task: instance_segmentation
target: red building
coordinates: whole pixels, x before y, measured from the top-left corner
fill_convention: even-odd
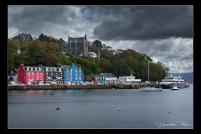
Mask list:
[[[19,83],[26,84],[40,83],[44,83],[44,74],[43,67],[39,66],[41,67],[24,66],[23,64],[21,64],[19,69],[18,72],[18,79],[17,79]]]
[[[21,84],[26,84],[25,74],[24,65],[25,64],[20,64],[20,66],[17,73],[17,82]]]

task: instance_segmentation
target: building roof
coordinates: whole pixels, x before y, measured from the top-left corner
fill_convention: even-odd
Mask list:
[[[69,43],[84,43],[85,39],[85,37],[81,37],[75,38],[69,37],[69,41],[68,39]]]
[[[69,65],[61,65],[61,68],[69,68],[71,66]]]
[[[112,73],[103,73],[99,74],[102,75],[106,77],[114,77],[116,76]]]

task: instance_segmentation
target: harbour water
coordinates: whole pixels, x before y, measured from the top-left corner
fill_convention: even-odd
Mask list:
[[[137,89],[124,89],[78,90],[42,90],[36,91],[32,90],[24,91],[8,91],[8,128],[154,128],[158,129],[181,128],[193,129],[193,88],[191,84],[190,88],[182,89],[173,91],[168,89],[166,89],[161,92],[141,92]]]

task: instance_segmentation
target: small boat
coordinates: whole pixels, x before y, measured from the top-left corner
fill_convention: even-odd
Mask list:
[[[173,86],[171,90],[178,90],[180,89],[176,86]]]
[[[145,92],[157,92],[162,91],[162,88],[157,88],[151,87],[147,87],[145,88],[139,89],[140,91]]]

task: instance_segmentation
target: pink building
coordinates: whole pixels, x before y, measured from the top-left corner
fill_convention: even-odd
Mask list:
[[[42,66],[38,67],[29,66],[25,66],[22,64],[21,64],[19,69],[18,72],[18,79],[19,77],[18,82],[20,83],[27,84],[40,83],[38,82],[43,83],[44,83],[45,78],[44,75],[43,67]]]

